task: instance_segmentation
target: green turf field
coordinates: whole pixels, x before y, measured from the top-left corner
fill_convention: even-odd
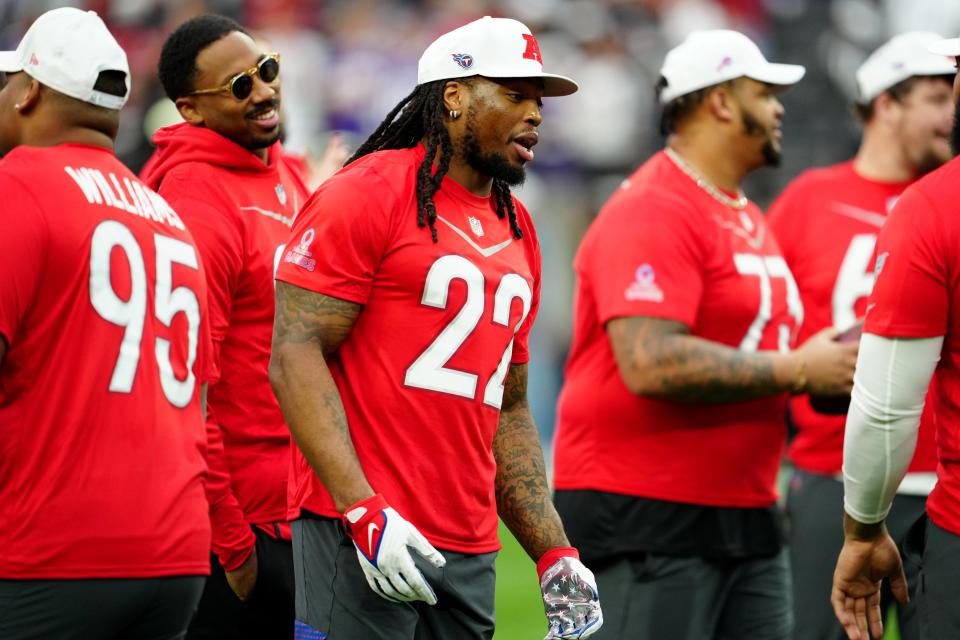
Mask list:
[[[546,635],[547,627],[535,566],[506,527],[501,522],[499,534],[503,547],[497,558],[496,612],[497,622],[494,640],[541,640]]]
[[[518,544],[508,529],[501,522],[499,534],[503,547],[497,559],[496,613],[497,621],[495,640],[541,640],[546,633],[547,628],[534,564]],[[894,611],[889,617],[883,640],[900,640]],[[599,600],[603,601],[602,593]]]

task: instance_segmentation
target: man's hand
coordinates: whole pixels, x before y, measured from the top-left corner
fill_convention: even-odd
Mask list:
[[[434,567],[443,567],[446,561],[416,528],[388,506],[384,498],[377,494],[347,509],[342,518],[344,528],[353,541],[357,550],[357,556],[369,585],[378,595],[393,602],[422,600],[431,606],[437,603],[436,595],[414,563],[408,547],[412,547]]]
[[[323,154],[318,160],[310,154],[307,155],[308,179],[308,188],[312,192],[330,177],[342,168],[352,153],[343,141],[341,133],[334,133],[331,137]]]
[[[258,560],[255,547],[243,564],[233,571],[225,571],[225,576],[228,584],[235,594],[241,601],[245,601],[250,595],[256,584],[258,573]]]
[[[806,385],[803,390],[811,394],[824,395],[832,395],[849,394],[852,388],[859,341],[841,342],[835,341],[841,332],[829,326],[812,336],[795,352],[805,366]]]
[[[840,554],[834,574],[831,601],[836,616],[843,626],[850,640],[868,640],[870,631],[876,639],[882,638],[883,630],[880,606],[880,589],[883,578],[888,578],[893,595],[901,602],[906,604],[909,600],[906,580],[899,551],[883,525],[864,525],[845,514],[845,542]]]
[[[537,564],[543,600],[549,627],[548,633],[544,640],[573,639],[584,638],[591,635],[601,628],[603,621],[597,590],[595,576],[579,560],[577,551],[572,548],[556,548],[546,553]]]

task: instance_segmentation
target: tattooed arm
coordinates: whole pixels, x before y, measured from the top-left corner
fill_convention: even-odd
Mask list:
[[[607,324],[606,329],[621,376],[630,390],[640,396],[695,403],[723,403],[770,396],[787,391],[827,394],[850,393],[857,350],[857,342],[839,343],[833,340],[839,332],[830,327],[814,335],[798,349],[789,353],[770,351],[748,352],[689,334],[689,327],[677,321],[652,317],[631,316],[612,319]]]
[[[530,411],[526,396],[527,364],[512,364],[505,381],[503,398],[498,427],[493,442],[493,451],[497,465],[495,486],[498,514],[535,563],[548,549],[570,546],[559,517],[553,505],[547,483],[544,459],[539,436]]]
[[[342,401],[326,363],[347,337],[362,307],[358,304],[316,293],[279,281],[276,285],[276,311],[269,373],[270,381],[294,440],[317,476],[331,495],[339,512],[375,494],[365,477],[350,436]]]

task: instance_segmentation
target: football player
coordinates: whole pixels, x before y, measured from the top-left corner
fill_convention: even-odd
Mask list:
[[[951,83],[955,70],[950,59],[927,52],[927,45],[942,38],[933,33],[911,32],[894,37],[870,55],[857,71],[859,97],[855,109],[863,125],[863,138],[855,158],[833,166],[808,170],[795,179],[773,204],[767,217],[796,281],[804,307],[804,320],[799,333],[800,341],[829,325],[844,330],[862,319],[873,282],[876,238],[889,210],[910,183],[950,159],[949,134],[954,112]],[[788,489],[788,512],[791,522],[789,541],[794,592],[794,610],[798,620],[796,640],[837,640],[845,636],[824,596],[843,540],[835,521],[842,504],[841,464],[845,416],[819,413],[805,394],[790,399],[789,412],[797,432],[787,452],[796,470]],[[936,447],[931,424],[924,424],[910,470],[898,490],[896,505],[886,521],[892,536],[899,542],[924,511],[926,498],[936,481]],[[914,612],[901,608],[898,617],[902,633],[907,633]]]
[[[295,215],[308,194],[299,173],[286,162],[280,142],[281,110],[280,55],[264,50],[234,21],[219,15],[201,15],[180,25],[165,41],[159,61],[159,76],[166,92],[186,122],[160,129],[152,138],[157,147],[141,176],[176,208],[196,239],[207,274],[212,339],[219,380],[210,388],[208,420],[222,435],[224,454],[211,460],[229,476],[231,491],[213,513],[212,572],[187,637],[191,638],[291,638],[294,624],[293,568],[289,524],[286,517],[286,488],[290,456],[290,437],[267,376],[273,319],[273,275]]]
[[[910,599],[900,553],[885,523],[900,480],[907,472],[916,447],[919,426],[928,388],[933,390],[929,403],[938,445],[938,481],[927,500],[926,513],[904,551],[920,556],[919,576],[913,591],[921,638],[960,638],[960,610],[954,605],[960,584],[960,495],[957,462],[960,457],[958,449],[960,372],[958,351],[960,288],[957,278],[960,254],[960,219],[955,213],[960,191],[960,160],[954,159],[909,186],[890,213],[877,239],[877,280],[868,302],[850,409],[847,418],[843,457],[845,541],[835,567],[831,602],[850,639],[880,638],[883,632],[879,589],[885,579],[900,602]],[[960,53],[960,37],[931,43],[930,52],[956,60]],[[950,139],[955,153],[960,147],[960,124],[955,120]],[[960,99],[960,83],[954,80],[954,104]]]
[[[538,140],[542,97],[568,95],[578,88],[572,80],[544,72],[538,43],[527,27],[514,20],[485,17],[443,35],[428,47],[419,61],[417,89],[395,107],[344,169],[314,193],[297,219],[279,269],[271,380],[298,448],[290,501],[297,574],[297,619],[305,637],[392,639],[490,638],[493,634],[498,514],[537,564],[551,638],[589,637],[602,623],[594,579],[569,543],[549,496],[539,438],[526,398],[528,337],[539,303],[541,261],[532,217],[509,190],[522,181]]]
[[[635,640],[734,638],[787,640],[792,628],[787,557],[782,538],[775,483],[786,433],[782,414],[788,393],[841,391],[851,386],[856,346],[833,343],[831,328],[793,349],[803,310],[792,275],[759,209],[741,192],[740,182],[751,171],[780,161],[783,108],[776,95],[802,78],[803,66],[769,63],[752,40],[734,30],[697,31],[668,53],[661,70],[662,127],[667,147],[646,162],[613,195],[585,235],[574,262],[577,277],[573,343],[559,402],[555,450],[556,504],[574,544],[595,569],[605,606],[605,626],[599,637]]]
[[[96,13],[61,7],[39,16],[14,51],[0,52],[0,155],[0,194],[0,424],[0,638],[182,638],[209,572],[210,521],[205,487],[215,484],[203,460],[208,447],[201,404],[201,387],[211,375],[206,309],[206,287],[198,251],[181,217],[162,198],[143,184],[113,155],[120,110],[130,94],[128,58]]]

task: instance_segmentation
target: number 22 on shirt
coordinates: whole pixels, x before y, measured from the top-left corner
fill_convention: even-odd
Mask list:
[[[483,272],[468,259],[457,255],[447,255],[439,258],[431,265],[425,280],[421,301],[422,305],[444,310],[448,307],[448,296],[452,282],[457,278],[466,283],[466,300],[455,317],[449,322],[406,370],[404,385],[436,391],[471,399],[476,398],[479,376],[488,372],[478,371],[472,372],[457,370],[445,366],[477,327],[487,309]],[[514,335],[526,319],[531,307],[532,295],[529,283],[517,273],[506,273],[500,280],[493,297],[492,322],[507,328],[513,300],[518,298],[523,304],[521,316],[513,328]],[[504,350],[496,369],[487,381],[482,393],[483,403],[497,409],[501,408],[504,380],[508,370],[513,349],[513,338]]]

